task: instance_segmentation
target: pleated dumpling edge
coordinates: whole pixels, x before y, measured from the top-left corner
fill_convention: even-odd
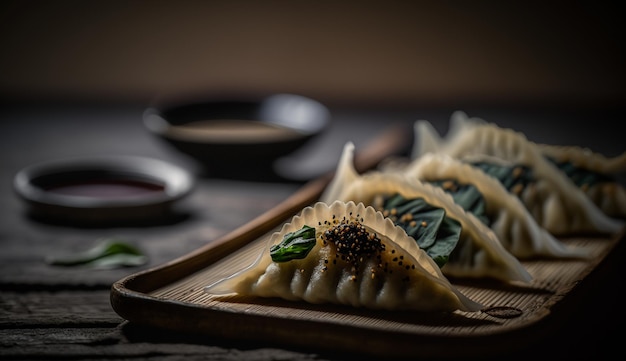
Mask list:
[[[215,295],[237,294],[250,296],[273,297],[316,304],[327,303],[341,304],[374,309],[429,311],[459,311],[474,312],[480,310],[482,305],[470,299],[453,286],[441,272],[434,261],[399,227],[372,207],[360,203],[336,201],[331,204],[319,202],[305,208],[271,236],[263,252],[253,264],[231,276],[205,287],[205,292]],[[303,227],[315,227],[315,244],[305,256],[287,260],[274,261],[269,251]],[[349,232],[345,238],[343,232]]]

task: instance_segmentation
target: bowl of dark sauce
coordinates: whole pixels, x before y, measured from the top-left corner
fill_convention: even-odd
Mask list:
[[[329,123],[330,113],[326,106],[311,98],[293,94],[275,94],[267,96],[229,97],[213,97],[209,99],[166,102],[146,109],[143,115],[144,124],[146,128],[173,148],[198,162],[206,175],[254,179],[264,173],[271,172],[274,161],[279,158],[291,154],[323,131]]]
[[[189,172],[177,166],[157,159],[129,156],[97,156],[95,157],[75,157],[52,160],[31,165],[20,170],[14,177],[14,190],[28,206],[28,212],[32,217],[46,221],[73,224],[103,224],[145,222],[166,217],[170,214],[172,205],[190,193],[195,183]]]

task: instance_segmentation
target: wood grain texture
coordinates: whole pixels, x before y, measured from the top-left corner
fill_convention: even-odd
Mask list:
[[[5,360],[157,360],[296,360],[339,361],[356,359],[353,354],[269,341],[249,340],[241,342],[236,338],[201,335],[129,322],[115,312],[110,303],[110,285],[131,274],[177,260],[233,232],[241,232],[241,226],[272,209],[299,189],[300,185],[288,183],[243,182],[215,179],[202,179],[196,193],[179,206],[181,213],[188,216],[173,222],[133,227],[105,228],[80,228],[37,222],[27,217],[10,187],[12,175],[22,167],[36,161],[80,154],[133,154],[154,157],[187,166],[186,160],[156,142],[141,128],[140,117],[144,105],[25,104],[0,109],[0,182],[0,198],[4,207],[0,223],[0,359]],[[624,347],[612,340],[626,322],[621,295],[626,291],[626,248],[621,241],[588,276],[556,303],[532,343],[520,332],[517,339],[492,337],[492,342],[505,351],[473,358],[465,355],[464,360],[533,360],[540,355],[557,360],[622,359],[626,354]],[[613,154],[624,149],[621,137],[610,125],[624,112],[604,112],[599,109],[554,113],[484,108],[469,112],[525,131],[533,139],[565,144],[579,144]],[[308,170],[333,169],[343,144],[347,139],[356,140],[357,149],[363,149],[372,135],[379,136],[389,123],[404,123],[417,118],[433,120],[438,129],[445,130],[451,109],[409,109],[405,110],[337,109],[331,129],[304,153],[292,159],[288,167],[302,166]],[[98,237],[120,235],[137,242],[150,256],[151,262],[144,267],[101,271],[50,267],[43,262],[45,254],[86,249]],[[231,327],[227,319],[212,318],[211,327]],[[439,346],[446,349],[464,347],[462,342],[447,342]],[[369,335],[356,333],[361,345],[369,344]],[[586,128],[591,122],[596,125],[591,138]],[[381,359],[375,356],[359,355],[360,360]],[[265,326],[271,330],[272,318],[264,318]],[[154,316],[151,306],[144,317]],[[433,355],[432,360],[442,360],[443,355]],[[570,119],[583,119],[580,125]],[[179,324],[182,330],[189,324]]]
[[[509,318],[495,317],[487,312],[469,313],[414,313],[380,312],[333,305],[314,305],[277,300],[239,297],[220,298],[204,293],[203,287],[250,265],[265,245],[267,237],[283,223],[319,197],[329,178],[323,177],[309,183],[276,207],[219,240],[165,265],[132,275],[120,280],[113,285],[111,293],[112,306],[119,315],[132,322],[180,332],[190,332],[208,336],[247,341],[268,342],[333,352],[406,358],[417,355],[425,358],[483,357],[526,347],[549,335],[556,312],[569,294],[592,273],[622,240],[623,235],[607,238],[580,237],[561,240],[567,245],[586,249],[591,258],[584,260],[540,260],[521,262],[535,279],[529,284],[489,282],[484,280],[470,282],[458,280],[455,285],[470,298],[489,307],[507,307],[520,312],[520,316]],[[359,157],[360,166],[373,165],[386,157],[385,145],[390,146],[389,138],[381,137],[381,141]],[[455,342],[463,347],[446,348],[442,345]],[[522,337],[525,342],[515,342]]]
[[[520,317],[508,318],[493,317],[486,312],[472,313],[415,313],[381,312],[334,305],[311,305],[306,303],[242,297],[220,298],[204,293],[203,287],[230,275],[251,264],[264,247],[267,235],[261,237],[254,235],[234,238],[227,251],[208,248],[190,258],[181,258],[176,267],[159,268],[126,278],[115,283],[112,290],[112,306],[121,316],[133,322],[178,331],[197,333],[209,336],[284,344],[327,351],[406,358],[417,355],[429,358],[443,357],[480,356],[522,348],[547,336],[554,327],[550,320],[564,315],[553,315],[568,296],[605,258],[622,238],[581,238],[562,240],[566,245],[585,248],[592,257],[587,260],[543,260],[522,262],[535,279],[529,284],[507,284],[479,281],[455,283],[459,290],[471,298],[489,307],[511,307],[522,312]],[[450,341],[460,344],[463,348],[441,348]],[[204,268],[198,269],[196,261],[201,257]],[[293,334],[292,329],[307,330]],[[361,342],[363,338],[370,340],[366,345]],[[515,343],[521,336],[526,341]],[[170,277],[164,278],[163,272],[168,272]]]

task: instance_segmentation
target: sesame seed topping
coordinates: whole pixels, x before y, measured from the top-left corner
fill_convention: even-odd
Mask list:
[[[367,259],[373,258],[380,259],[380,253],[385,250],[385,246],[376,233],[370,232],[358,221],[348,221],[343,219],[334,226],[323,233],[322,238],[329,243],[335,245],[337,253],[343,261],[350,263],[352,266],[352,272],[356,273],[360,265]],[[333,264],[336,264],[336,260],[333,260]]]

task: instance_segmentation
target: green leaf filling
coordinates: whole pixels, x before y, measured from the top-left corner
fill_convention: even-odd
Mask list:
[[[422,198],[418,198],[408,199],[398,194],[396,194],[385,199],[383,203],[385,214],[389,214],[394,223],[404,229],[433,260],[441,267],[447,262],[450,254],[457,245],[461,232],[461,223],[447,216],[444,209],[430,205]]]
[[[546,157],[549,161],[553,163],[556,167],[565,173],[567,177],[571,179],[578,187],[587,186],[591,186],[603,182],[615,182],[614,178],[608,175],[596,172],[590,171],[590,170],[575,166],[573,163],[567,161],[563,162],[558,162],[554,159],[550,157]]]
[[[288,233],[284,236],[282,241],[278,244],[274,245],[270,248],[270,254],[273,261],[278,262],[286,262],[295,259],[301,259],[306,257],[316,243],[315,228],[305,225],[300,230]]]
[[[93,268],[104,268],[108,269],[122,267],[139,266],[145,264],[148,259],[139,249],[125,242],[118,239],[110,238],[112,239],[102,239],[93,247],[85,251],[57,256],[51,256],[46,259],[48,264],[60,266],[87,266]]]
[[[480,169],[487,174],[499,180],[508,191],[519,194],[519,192],[529,184],[534,182],[534,177],[531,169],[527,166],[515,165],[510,166],[508,165],[502,165],[485,162],[473,162],[472,165]]]
[[[488,226],[490,226],[492,221],[486,212],[486,202],[481,192],[472,184],[461,184],[455,180],[440,180],[429,182],[432,184],[442,188],[445,191],[451,195],[456,203],[460,205],[463,209],[474,214],[482,222]]]

